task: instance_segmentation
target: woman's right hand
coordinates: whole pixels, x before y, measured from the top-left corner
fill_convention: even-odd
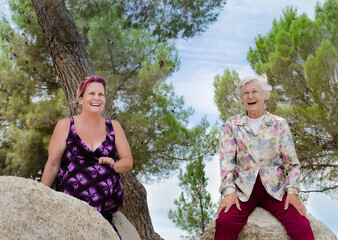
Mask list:
[[[240,212],[241,210],[238,198],[236,194],[235,193],[231,193],[226,195],[225,195],[223,199],[222,199],[218,208],[217,214],[219,214],[224,208],[224,212],[227,213],[230,208],[235,203],[237,208]]]

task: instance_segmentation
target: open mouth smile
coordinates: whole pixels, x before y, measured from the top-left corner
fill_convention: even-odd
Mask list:
[[[257,103],[258,102],[251,102],[249,103],[248,101],[248,105],[253,105]]]
[[[93,103],[89,105],[93,106],[98,107],[102,104],[96,103]]]

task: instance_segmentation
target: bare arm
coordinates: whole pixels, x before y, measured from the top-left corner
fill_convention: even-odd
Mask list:
[[[103,157],[99,158],[99,163],[108,164],[112,165],[117,173],[121,174],[126,172],[132,169],[133,165],[133,160],[128,142],[124,132],[119,122],[112,120],[112,122],[115,134],[115,143],[118,155],[118,160],[119,161],[115,162],[110,158],[106,157]]]
[[[41,181],[44,184],[49,187],[51,187],[58,173],[60,168],[61,160],[63,153],[66,147],[66,141],[68,134],[69,130],[70,122],[68,118],[64,118],[59,121],[55,127],[54,131],[49,144],[48,153],[49,151],[48,159],[45,166]]]

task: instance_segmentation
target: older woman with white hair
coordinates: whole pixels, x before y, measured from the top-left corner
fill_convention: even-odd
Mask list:
[[[309,222],[306,217],[305,209],[298,197],[299,189],[300,167],[289,127],[285,119],[271,114],[264,109],[270,94],[271,88],[265,76],[253,76],[242,79],[237,88],[237,93],[246,111],[230,118],[225,123],[220,142],[221,185],[219,190],[223,196],[218,209],[218,216],[216,224],[215,240],[221,240],[237,239],[240,232],[255,207],[259,206],[267,210],[277,218],[284,226],[291,239],[315,239]]]

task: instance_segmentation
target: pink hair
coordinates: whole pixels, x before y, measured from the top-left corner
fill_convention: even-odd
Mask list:
[[[91,75],[93,76],[87,77],[82,81],[78,87],[77,92],[76,100],[78,101],[80,97],[82,97],[89,83],[96,82],[101,83],[104,87],[105,92],[106,90],[106,81],[101,76],[95,75]]]

